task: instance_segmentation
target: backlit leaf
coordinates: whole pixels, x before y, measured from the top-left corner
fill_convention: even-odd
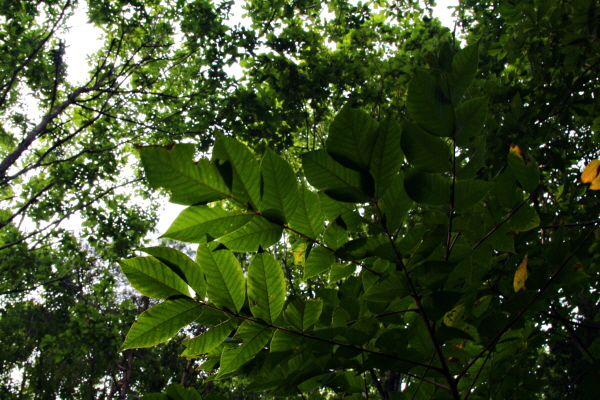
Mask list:
[[[374,179],[375,191],[374,197],[378,199],[382,198],[398,173],[403,162],[404,156],[400,144],[402,130],[400,125],[389,116],[381,122],[370,165],[370,172]]]
[[[409,84],[407,103],[408,113],[417,124],[428,133],[436,136],[447,137],[451,137],[454,129],[454,109],[452,105],[451,99],[446,96],[439,83],[426,71],[418,71],[413,76]]]
[[[522,289],[525,289],[525,283],[528,277],[527,267],[528,259],[528,255],[526,255],[521,263],[518,268],[514,276],[513,284],[515,292],[517,292]]]
[[[250,309],[254,317],[259,318],[269,323],[273,323],[280,313],[283,307],[286,293],[286,285],[284,275],[281,267],[269,253],[258,253],[253,258],[248,268],[248,298]]]
[[[234,312],[239,313],[244,303],[245,297],[245,281],[244,274],[237,259],[230,251],[225,249],[213,250],[208,245],[200,244],[198,248],[197,257],[197,261],[201,266],[205,273],[207,284],[207,296],[216,306],[225,307]]]
[[[260,350],[262,350],[272,336],[272,328],[260,324],[246,319],[238,328],[234,338],[242,341],[242,344],[236,347],[225,347],[221,356],[218,378],[221,378],[235,371],[252,359]]]
[[[591,161],[591,162],[587,164],[581,176],[581,182],[584,183],[591,183],[599,176],[600,164],[600,160],[596,159]]]
[[[324,215],[318,195],[310,191],[302,184],[298,191],[298,197],[299,201],[295,212],[292,218],[289,222],[289,227],[299,233],[311,239],[316,239],[324,229]]]
[[[222,237],[219,241],[232,251],[245,252],[252,252],[257,251],[260,245],[264,250],[276,243],[280,238],[283,230],[282,226],[270,222],[265,218],[256,215],[249,223],[235,231]]]
[[[200,355],[205,354],[212,350],[222,343],[231,333],[237,326],[237,321],[234,319],[230,319],[220,324],[212,327],[211,327],[205,332],[198,336],[189,340],[184,341],[183,345],[187,347],[181,355],[182,357],[195,358]]]
[[[289,302],[284,313],[285,320],[296,329],[303,332],[307,330],[318,320],[323,308],[323,301],[320,299],[310,299],[304,300],[298,297],[292,297]]]
[[[262,192],[260,210],[263,215],[280,223],[285,224],[292,218],[298,204],[298,185],[296,176],[291,166],[283,159],[267,148],[261,164],[262,184]]]
[[[330,269],[335,260],[333,253],[329,250],[321,246],[317,246],[311,250],[304,269],[304,279],[309,279]]]
[[[165,299],[173,296],[180,295],[189,296],[188,286],[177,274],[160,261],[153,257],[136,257],[128,260],[119,261],[122,270],[128,280],[134,288],[144,295],[156,299]]]

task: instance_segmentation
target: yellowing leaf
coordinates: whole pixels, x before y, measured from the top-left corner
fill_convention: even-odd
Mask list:
[[[600,175],[594,179],[591,183],[590,187],[588,188],[591,190],[600,190]]]
[[[596,159],[587,164],[581,176],[581,183],[592,183],[592,186],[590,186],[590,189],[595,190],[599,190],[600,186],[600,182],[595,182],[598,178],[600,166],[600,160]],[[597,188],[593,189],[594,183],[599,187]]]
[[[528,256],[527,254],[524,259],[518,268],[515,274],[513,283],[515,292],[517,292],[521,289],[525,289],[525,282],[528,276],[527,270]]]
[[[299,266],[304,266],[305,262],[305,256],[308,245],[308,242],[304,240],[301,239],[294,243],[292,247],[294,265]]]
[[[449,327],[457,327],[457,326],[462,320],[462,319],[464,312],[464,304],[460,304],[445,314],[443,320],[444,324],[448,326]]]
[[[523,151],[522,150],[518,145],[512,144],[511,143],[509,150],[517,155],[522,159],[525,160]]]

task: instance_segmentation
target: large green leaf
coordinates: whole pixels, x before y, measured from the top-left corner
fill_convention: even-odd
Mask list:
[[[220,324],[212,327],[210,327],[207,331],[196,337],[189,340],[184,341],[183,344],[186,348],[181,355],[183,357],[192,358],[196,358],[201,355],[210,352],[224,341],[238,325],[237,320],[235,319],[230,319]]]
[[[193,162],[195,146],[191,144],[178,144],[169,148],[154,146],[139,147],[138,151],[149,183],[153,188],[164,188],[172,192],[170,201],[177,204],[188,205],[219,200],[230,196],[230,191],[214,164],[205,159],[201,159],[197,163]]]
[[[404,185],[404,174],[399,172],[396,176],[390,187],[378,204],[379,209],[381,213],[381,222],[385,227],[388,232],[395,232],[400,226],[414,202],[411,200],[406,192]]]
[[[259,216],[255,216],[250,222],[237,230],[221,238],[220,242],[232,251],[245,252],[252,252],[257,251],[260,245],[264,250],[276,243],[280,238],[283,230],[282,226],[269,222],[266,218]]]
[[[509,227],[514,230],[518,232],[522,232],[530,230],[536,228],[540,225],[540,217],[532,206],[527,203],[517,210],[514,215],[510,218],[509,223]]]
[[[197,261],[202,267],[205,273],[208,287],[207,292],[208,298],[216,305],[222,307],[226,307],[230,310],[239,313],[244,303],[245,297],[245,283],[244,274],[238,261],[234,255],[228,250],[224,249],[213,250],[208,245],[200,244],[198,248],[197,257]]]
[[[254,214],[241,213],[223,210],[220,206],[212,207],[203,205],[201,206],[192,206],[187,208],[182,211],[168,229],[161,237],[169,238],[180,241],[195,243],[203,243],[207,241],[207,234],[212,238],[218,238],[234,231],[246,224],[253,218]]]
[[[286,292],[286,288],[285,279],[281,267],[270,254],[264,253],[258,253],[253,258],[248,268],[248,299],[252,315],[265,321],[272,324],[280,314],[284,304]]]
[[[261,164],[262,184],[262,198],[260,208],[261,213],[266,217],[282,224],[288,223],[294,214],[298,203],[298,184],[296,176],[291,166],[284,160],[267,148]]]
[[[272,328],[257,323],[250,320],[246,320],[239,327],[233,339],[242,340],[242,345],[235,347],[225,347],[221,356],[219,372],[217,378],[221,378],[234,372],[253,358],[259,351],[263,349],[271,337],[273,332]]]
[[[375,191],[374,196],[377,199],[382,198],[393,181],[401,167],[404,157],[402,150],[400,146],[402,130],[400,125],[392,118],[388,117],[381,122],[372,156],[369,170],[374,180]]]
[[[404,185],[408,196],[413,200],[418,203],[435,206],[436,205],[444,205],[450,203],[450,181],[439,174],[427,173],[413,169],[406,171]]]
[[[409,295],[411,291],[410,286],[404,272],[394,271],[387,276],[383,277],[374,285],[369,288],[361,297],[362,299],[377,302],[390,302],[404,297]]]
[[[231,189],[234,198],[245,206],[250,204],[253,210],[258,210],[260,203],[260,169],[254,155],[245,145],[234,139],[223,135],[219,135],[215,142],[212,155],[212,160],[219,163],[219,168],[225,180]]]
[[[458,52],[454,55],[452,65],[453,65],[452,72],[448,78],[451,99],[454,106],[458,105],[464,94],[475,78],[478,64],[478,56],[479,42],[468,46]]]
[[[306,178],[311,185],[337,200],[346,202],[363,203],[369,201],[369,197],[362,188],[369,187],[365,175],[341,165],[331,158],[326,150],[322,149],[313,151],[303,154],[302,159],[302,163]]]
[[[334,220],[325,230],[324,235],[324,240],[325,244],[333,250],[336,250],[348,241],[348,231]]]
[[[335,258],[331,250],[320,246],[317,246],[312,249],[306,261],[304,271],[304,279],[308,279],[320,274],[329,270],[333,264],[335,260]]]
[[[540,172],[537,165],[534,161],[530,160],[525,161],[520,155],[512,151],[510,151],[508,155],[508,164],[517,180],[525,191],[529,193],[533,192],[539,184],[540,178]]]
[[[420,127],[432,135],[444,137],[451,137],[454,130],[454,109],[449,98],[444,93],[439,83],[426,71],[418,71],[413,77],[409,85],[407,100],[407,106],[409,114]]]
[[[326,141],[326,147],[329,154],[337,161],[345,166],[355,170],[367,172],[369,169],[372,154],[377,139],[378,127],[379,124],[365,112],[362,110],[350,108],[349,102],[336,116],[331,124],[328,137]]]
[[[292,297],[289,302],[284,314],[285,320],[296,329],[303,332],[307,330],[318,320],[323,308],[323,301],[320,299],[310,299],[304,300],[298,297]]]
[[[466,212],[482,200],[487,193],[493,188],[494,184],[486,181],[475,179],[470,180],[458,181],[455,186],[454,201],[454,208],[455,212],[460,213]]]
[[[166,394],[170,400],[202,400],[202,398],[195,388],[187,388],[182,384],[172,384],[167,386],[166,390]]]
[[[132,326],[120,350],[121,351],[132,348],[150,347],[163,342],[174,336],[180,329],[196,320],[202,313],[202,305],[199,303],[187,298],[180,298],[182,299],[167,300],[142,313],[137,320]]]
[[[426,132],[416,124],[410,121],[404,121],[404,128],[401,143],[402,149],[409,163],[420,170],[427,172],[445,172],[451,170],[451,153],[449,145],[443,140]]]
[[[206,292],[206,281],[201,267],[186,255],[177,250],[166,247],[151,247],[140,249],[140,250],[155,257],[166,265],[186,282],[195,291],[197,299],[204,299]]]
[[[144,295],[156,299],[165,299],[173,296],[182,295],[189,296],[189,292],[187,284],[173,271],[160,261],[153,257],[137,257],[119,262],[122,270],[128,280],[134,288]]]
[[[467,101],[456,109],[456,144],[459,146],[464,146],[468,145],[470,139],[478,135],[484,127],[487,111],[488,97],[479,97]]]
[[[317,195],[309,190],[303,185],[300,186],[298,193],[299,202],[295,212],[289,223],[289,227],[295,231],[311,239],[316,239],[324,229],[324,213],[322,209],[321,204]]]

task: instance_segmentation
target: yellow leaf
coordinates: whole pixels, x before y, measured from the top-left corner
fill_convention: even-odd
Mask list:
[[[305,256],[308,245],[307,241],[299,240],[292,247],[292,251],[293,255],[294,265],[299,266],[304,266],[305,260]]]
[[[512,144],[511,143],[509,150],[517,155],[522,159],[524,160],[524,155],[522,150],[518,145]]]
[[[443,322],[449,327],[456,327],[462,320],[462,319],[464,312],[464,304],[462,304],[455,307],[444,315]]]
[[[594,179],[589,187],[590,190],[600,190],[600,175]]]
[[[587,164],[581,176],[581,183],[593,183],[592,186],[594,186],[593,182],[598,178],[600,165],[600,160],[596,159]],[[589,188],[592,189],[592,187]],[[597,189],[592,190],[598,190]]]
[[[525,282],[528,278],[527,267],[528,259],[528,255],[526,255],[522,262],[519,266],[515,274],[513,283],[515,292],[517,292],[521,289],[525,289]]]

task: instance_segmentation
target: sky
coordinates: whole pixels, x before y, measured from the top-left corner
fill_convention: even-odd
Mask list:
[[[76,11],[69,21],[71,28],[67,31],[58,35],[66,42],[66,63],[68,66],[68,81],[73,84],[84,83],[88,77],[88,58],[98,50],[102,46],[101,34],[101,30],[88,23],[86,9],[82,7]],[[151,238],[155,238],[164,233],[177,216],[185,207],[165,202],[164,208],[160,214],[159,220],[156,230],[159,233]],[[454,30],[454,20],[452,17],[452,7],[458,5],[458,0],[439,0],[433,12],[434,16],[440,19],[443,25]],[[234,6],[234,18],[241,18],[242,8]],[[233,67],[231,72],[237,76],[241,76],[241,68]]]

